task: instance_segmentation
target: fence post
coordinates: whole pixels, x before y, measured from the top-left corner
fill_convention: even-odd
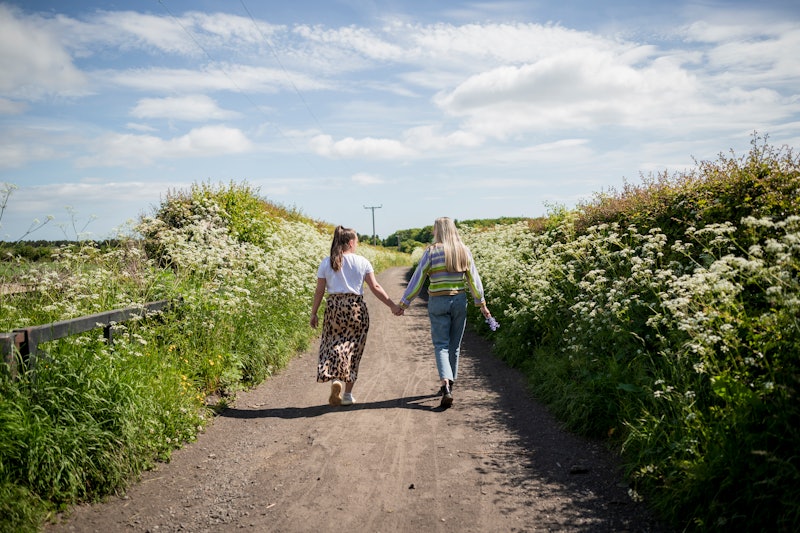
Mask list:
[[[12,379],[16,379],[17,375],[17,360],[15,348],[15,335],[12,333],[2,333],[0,336],[0,352],[3,362],[7,365],[10,376]]]

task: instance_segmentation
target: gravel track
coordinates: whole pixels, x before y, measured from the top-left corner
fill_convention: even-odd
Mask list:
[[[350,407],[327,406],[329,386],[315,382],[317,344],[291,361],[285,369],[254,389],[238,394],[232,406],[213,420],[198,440],[173,453],[171,461],[147,472],[122,495],[98,504],[78,506],[44,529],[49,532],[287,532],[490,532],[579,531],[584,532],[665,531],[643,505],[631,501],[613,456],[601,444],[571,435],[527,393],[524,377],[491,355],[491,344],[468,330],[463,343],[460,373],[454,392],[455,402],[449,410],[439,410],[438,385],[424,297],[416,300],[404,317],[396,317],[367,290],[371,329],[354,394],[358,403]],[[395,302],[405,288],[408,268],[392,268],[377,276]]]

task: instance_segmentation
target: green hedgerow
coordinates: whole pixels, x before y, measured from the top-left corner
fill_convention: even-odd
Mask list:
[[[645,498],[679,529],[704,530],[739,529],[789,531],[800,527],[800,466],[796,452],[800,445],[800,381],[800,228],[800,161],[788,150],[756,145],[745,159],[722,157],[717,164],[704,163],[690,176],[608,198],[573,214],[558,212],[551,224],[520,224],[462,232],[483,275],[487,298],[502,327],[490,335],[500,356],[527,371],[533,391],[571,428],[592,437],[605,437],[621,451],[630,476],[632,499]]]
[[[136,229],[145,239],[120,239],[115,247],[86,242],[56,247],[50,261],[33,265],[14,275],[34,291],[0,299],[0,331],[58,321],[165,299],[171,303],[165,311],[112,325],[113,346],[106,343],[101,329],[38,345],[41,353],[20,366],[20,374],[14,379],[5,371],[0,376],[0,531],[35,530],[47,514],[81,501],[95,501],[123,488],[141,472],[197,436],[214,410],[220,408],[236,391],[258,383],[286,364],[295,353],[306,348],[315,332],[309,327],[307,313],[314,293],[317,263],[329,252],[330,236],[320,224],[258,198],[247,184],[216,187],[204,184],[185,192],[171,193],[153,217],[144,217]],[[377,268],[394,263],[401,254],[364,247],[360,250],[372,254]]]

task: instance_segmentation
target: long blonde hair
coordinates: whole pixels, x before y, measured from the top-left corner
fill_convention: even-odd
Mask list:
[[[461,240],[460,236],[454,223],[449,217],[441,217],[436,219],[433,228],[433,236],[434,244],[440,244],[444,247],[446,268],[448,272],[465,272],[469,267],[469,254],[467,249]]]
[[[330,264],[332,269],[338,272],[341,268],[343,260],[343,252],[349,248],[349,242],[357,237],[357,233],[352,228],[345,228],[340,225],[335,229],[332,241],[330,255]]]

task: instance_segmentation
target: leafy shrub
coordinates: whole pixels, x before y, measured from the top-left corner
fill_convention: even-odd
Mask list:
[[[641,185],[625,184],[623,190],[597,194],[592,201],[580,207],[575,229],[580,232],[589,226],[615,222],[624,227],[635,225],[645,232],[652,228],[659,228],[666,233],[670,240],[680,239],[689,227],[702,227],[707,224],[731,222],[736,223],[745,216],[783,218],[800,212],[800,174],[796,156],[790,148],[768,145],[765,138],[754,135],[750,152],[742,157],[720,154],[717,161],[701,161],[693,171],[670,176],[666,173],[643,177]]]
[[[741,159],[722,157],[717,164],[704,163],[691,175],[608,198],[573,214],[560,209],[544,228],[525,223],[464,233],[484,278],[488,301],[503,326],[494,333],[477,321],[476,325],[493,338],[498,355],[527,370],[534,392],[572,429],[593,437],[607,437],[622,453],[631,479],[631,498],[646,498],[681,530],[796,530],[800,522],[800,471],[796,451],[800,446],[800,382],[800,220],[797,190],[800,163],[790,150],[755,145],[748,156]]]
[[[105,343],[99,330],[43,344],[36,364],[12,381],[7,371],[0,374],[0,530],[35,530],[47,512],[79,502],[96,500],[119,489],[158,460],[167,460],[173,450],[194,439],[211,415],[237,391],[260,382],[287,363],[295,353],[306,348],[315,332],[308,325],[308,311],[315,286],[316,268],[331,246],[329,227],[259,199],[248,185],[194,186],[189,192],[171,193],[153,217],[144,217],[137,228],[145,240],[126,239],[112,247],[84,241],[54,248],[50,263],[29,265],[19,279],[36,291],[0,299],[0,331],[57,321],[163,299],[174,303],[164,312],[113,326],[114,346]],[[406,259],[399,253],[362,246],[378,269]]]

